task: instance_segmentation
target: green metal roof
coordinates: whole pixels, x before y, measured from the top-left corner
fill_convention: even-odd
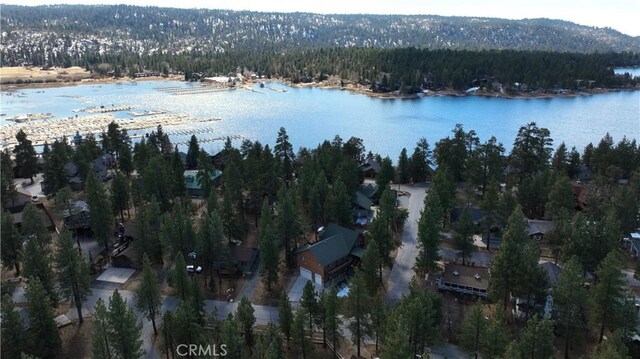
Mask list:
[[[197,177],[198,170],[184,170],[185,185],[188,190],[197,190],[201,189],[201,185]],[[211,173],[210,177],[212,181],[214,181],[221,176],[222,172],[218,170],[214,169]]]
[[[359,191],[356,191],[356,195],[354,200],[353,203],[358,207],[367,210],[371,208],[372,202],[366,195]]]
[[[297,253],[306,251],[310,251],[321,265],[326,266],[336,261],[349,255],[354,248],[355,243],[359,235],[358,232],[332,223],[326,227],[320,240],[313,244],[304,246],[298,249]]]

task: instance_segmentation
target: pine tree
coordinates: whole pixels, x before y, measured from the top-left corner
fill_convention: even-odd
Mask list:
[[[98,298],[95,308],[94,315],[92,345],[92,357],[96,359],[108,359],[112,357],[111,347],[109,341],[109,332],[108,311],[102,298]]]
[[[15,307],[13,301],[9,295],[5,294],[2,298],[1,315],[2,320],[0,321],[1,327],[1,348],[0,352],[3,358],[10,359],[21,359],[21,352],[25,351],[26,347],[26,333],[23,329],[23,324],[18,312],[14,310]]]
[[[383,293],[380,292],[373,296],[372,297],[372,304],[370,308],[371,327],[372,331],[375,341],[375,351],[377,355],[379,352],[379,347],[380,343],[384,337],[385,331],[385,326],[389,318],[389,312],[390,310]]]
[[[387,339],[382,343],[381,353],[381,357],[392,359],[408,359],[412,357],[412,349],[410,344],[409,335],[403,322],[402,323],[400,318],[394,316],[388,320],[385,338]]]
[[[186,195],[186,190],[184,172],[184,165],[180,156],[177,145],[176,146],[171,157],[171,167],[169,172],[170,180],[170,189],[172,197],[182,197]]]
[[[416,262],[416,268],[425,275],[428,271],[436,269],[437,265],[436,262],[441,258],[438,254],[438,250],[440,239],[440,235],[442,212],[439,201],[439,197],[434,193],[429,190],[424,201],[424,208],[422,209],[418,223],[418,241],[419,253]]]
[[[467,256],[471,253],[474,247],[473,244],[474,225],[472,220],[471,213],[469,207],[465,207],[459,220],[455,227],[456,232],[454,236],[456,248],[461,252],[463,261],[463,265],[466,265],[466,260]]]
[[[293,151],[293,147],[289,141],[289,137],[284,127],[281,127],[278,133],[276,144],[274,148],[274,154],[279,164],[280,173],[287,187],[291,182],[293,178],[293,161],[295,157]]]
[[[252,350],[252,348],[255,342],[254,339],[253,327],[256,320],[254,314],[254,309],[251,304],[251,303],[247,298],[243,296],[238,306],[236,314],[236,318],[239,328],[244,340],[244,345]]]
[[[26,289],[26,296],[29,302],[29,317],[30,331],[32,342],[33,354],[39,357],[53,357],[61,350],[61,341],[54,318],[54,314],[52,305],[45,287],[41,283],[39,279],[33,276],[29,280],[29,284]]]
[[[39,280],[39,284],[48,294],[50,303],[54,305],[57,304],[58,297],[55,289],[54,282],[53,273],[51,269],[51,255],[50,251],[46,245],[39,243],[37,238],[31,237],[26,243],[23,253],[23,276],[27,278],[36,278]]]
[[[117,173],[113,181],[111,189],[112,208],[117,212],[119,212],[115,215],[120,214],[121,222],[124,222],[124,211],[129,209],[130,194],[129,193],[129,186],[125,177],[121,174]]]
[[[613,332],[611,337],[608,337],[608,340],[599,347],[594,359],[611,359],[628,358],[629,350],[624,341],[622,333],[616,330],[617,331]]]
[[[428,165],[425,158],[424,153],[420,148],[421,147],[416,147],[411,157],[410,162],[411,178],[414,183],[418,183],[426,181],[427,177],[427,171]]]
[[[297,239],[302,231],[299,216],[296,210],[296,206],[293,200],[291,190],[287,188],[283,185],[278,194],[277,211],[278,215],[276,219],[276,224],[278,238],[281,238],[285,248],[285,259],[288,268],[294,266],[294,259],[292,253],[292,248],[297,248]]]
[[[384,218],[380,215],[372,221],[368,234],[369,234],[369,242],[371,243],[375,242],[378,249],[379,267],[378,272],[380,283],[382,279],[381,275],[383,266],[389,262],[389,254],[393,248],[393,240],[391,231]]]
[[[13,219],[10,213],[3,210],[1,212],[1,236],[2,240],[0,242],[0,258],[5,269],[15,268],[16,276],[20,276],[21,272],[20,264],[22,260],[22,256],[23,242],[18,231],[13,224]]]
[[[237,321],[230,313],[229,316],[223,323],[222,328],[222,338],[221,342],[226,344],[227,356],[230,358],[242,358],[242,344],[240,336],[238,332]]]
[[[406,184],[410,181],[411,175],[410,161],[409,161],[406,148],[403,148],[400,154],[398,162],[397,171],[398,183],[402,184]]]
[[[119,358],[140,358],[145,353],[142,349],[143,342],[141,338],[142,330],[142,324],[137,322],[137,319],[131,308],[116,289],[110,299],[107,317],[108,327],[109,345],[114,357]]]
[[[576,200],[568,177],[564,176],[560,176],[553,185],[549,194],[549,200],[546,204],[545,209],[545,217],[550,218],[555,218],[566,213],[572,213],[576,205]]]
[[[196,344],[204,344],[204,334],[202,326],[195,309],[190,301],[180,301],[176,309],[175,315],[172,316],[170,321],[171,329],[170,335],[173,340],[172,345],[178,346],[183,343]]]
[[[33,177],[37,172],[37,162],[36,153],[31,141],[27,137],[26,133],[21,129],[16,135],[17,143],[13,150],[14,155],[19,177],[22,178],[29,178],[32,185],[34,182]]]
[[[6,149],[0,152],[0,200],[4,208],[11,204],[11,206],[15,205],[15,201],[17,192],[14,181],[14,174],[12,162],[8,149]]]
[[[135,304],[138,311],[146,315],[147,319],[151,320],[155,335],[157,335],[156,320],[160,313],[162,303],[162,299],[159,285],[157,275],[151,264],[147,255],[145,254],[143,258],[143,276],[142,281],[136,291]]]
[[[349,329],[352,334],[352,339],[356,346],[358,359],[360,356],[360,352],[361,345],[365,338],[371,336],[372,333],[370,312],[372,304],[366,285],[364,278],[360,271],[353,276],[351,280],[349,293],[346,302],[346,317],[350,318]]]
[[[511,294],[520,283],[519,273],[518,269],[521,264],[522,249],[527,240],[527,236],[525,228],[525,220],[520,206],[518,204],[509,219],[503,237],[503,242],[496,255],[492,263],[490,268],[492,275],[489,284],[489,293],[491,297],[498,301],[502,302],[504,311],[506,311],[510,298]]]
[[[525,328],[518,339],[509,344],[504,355],[505,358],[524,359],[550,359],[555,358],[553,323],[547,319],[541,319],[535,316],[529,320]]]
[[[391,160],[389,157],[385,157],[382,161],[380,165],[380,170],[376,177],[376,183],[379,189],[383,189],[387,187],[395,177],[393,165]]]
[[[59,293],[62,300],[68,301],[76,307],[80,324],[83,324],[82,308],[82,304],[87,298],[91,291],[88,263],[74,247],[74,244],[69,231],[64,230],[61,234],[55,259],[56,266],[58,271],[57,276],[59,284]]]
[[[504,312],[498,307],[489,323],[485,335],[485,339],[481,348],[480,347],[480,352],[483,358],[502,358],[507,346],[509,337],[504,316]]]
[[[92,231],[99,241],[103,243],[105,251],[109,251],[109,243],[112,233],[112,229],[113,221],[111,215],[112,214],[111,205],[104,187],[98,180],[94,172],[90,171],[87,177],[86,185],[87,201],[90,213],[90,223]]]
[[[286,340],[288,346],[291,335],[293,322],[294,319],[293,316],[292,308],[285,290],[282,289],[278,305],[279,323],[280,329]]]
[[[353,223],[352,204],[351,196],[349,194],[341,178],[342,177],[338,177],[334,183],[333,193],[334,199],[333,208],[333,212],[331,216],[339,225],[346,227],[351,227]]]
[[[160,224],[161,218],[159,205],[154,196],[148,204],[142,204],[137,210],[135,222],[136,239],[132,244],[137,248],[138,256],[137,260],[141,260],[144,254],[147,254],[152,261],[161,261],[163,252],[160,237]]]
[[[461,346],[468,352],[473,354],[475,359],[477,359],[483,345],[483,343],[486,339],[487,325],[488,325],[483,312],[482,304],[478,301],[471,309],[471,311],[463,323],[461,329]]]
[[[308,317],[309,331],[309,335],[313,335],[313,318],[317,315],[318,309],[318,302],[315,291],[313,285],[311,281],[307,281],[303,289],[303,293],[301,299],[301,305],[305,310]]]
[[[607,327],[612,331],[617,328],[613,327],[619,317],[619,313],[626,299],[626,280],[624,275],[620,270],[621,264],[616,251],[611,251],[600,264],[596,273],[597,281],[591,292],[591,296],[593,303],[593,309],[594,321],[599,324],[599,341],[601,344],[604,334],[605,327]]]
[[[192,135],[189,142],[188,146],[188,150],[186,156],[186,165],[187,169],[192,170],[197,168],[200,151],[199,143],[195,135]]]
[[[118,167],[128,178],[134,169],[133,160],[130,146],[127,141],[122,147],[120,154],[118,158]]]
[[[205,268],[209,274],[210,286],[213,290],[214,285],[213,276],[213,271],[216,264],[219,266],[229,259],[229,248],[225,243],[224,238],[222,222],[216,210],[214,208],[211,212],[202,217],[200,228],[197,235],[198,249],[198,253],[203,263]],[[219,275],[219,280],[222,278]],[[205,282],[206,285],[206,277]]]
[[[337,289],[332,286],[327,295],[324,304],[324,318],[323,327],[327,333],[333,349],[334,357],[337,357],[337,353],[339,349],[339,340],[342,336],[341,331],[341,327],[342,321],[339,316],[340,308],[337,296]]]
[[[446,224],[446,220],[448,217],[449,211],[453,208],[455,201],[455,183],[450,171],[445,167],[438,167],[433,176],[431,186],[430,192],[433,191],[433,193],[438,195],[439,201]]]
[[[313,348],[311,343],[309,337],[312,334],[306,330],[305,320],[308,315],[303,307],[296,310],[294,318],[292,325],[292,345],[295,352],[302,359],[308,358],[311,354]]]
[[[188,298],[189,294],[189,278],[187,273],[186,264],[185,260],[181,252],[178,252],[176,256],[175,266],[173,274],[174,276],[174,283],[179,297],[183,302]]]
[[[370,295],[375,295],[381,287],[381,275],[379,271],[381,267],[381,260],[379,256],[380,251],[376,240],[369,240],[363,256],[360,268],[367,290]]]
[[[201,150],[198,156],[198,163],[197,167],[198,171],[196,177],[201,188],[204,198],[208,198],[210,193],[214,188],[213,182],[211,178],[211,175],[213,171],[213,165],[209,159],[209,155],[203,150]]]
[[[583,284],[583,269],[578,259],[573,256],[565,265],[553,290],[554,300],[554,313],[562,324],[565,338],[564,351],[564,355],[565,359],[569,358],[569,344],[572,338],[571,333],[575,333],[576,330],[581,327],[581,310],[587,305],[587,294]]]
[[[278,250],[275,237],[273,231],[272,226],[269,222],[260,234],[260,242],[259,244],[261,256],[261,275],[263,275],[263,279],[267,285],[267,290],[271,291],[271,283],[278,280],[278,275],[279,261]]]

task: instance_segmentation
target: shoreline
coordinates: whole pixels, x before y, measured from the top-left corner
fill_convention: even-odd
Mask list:
[[[307,83],[294,83],[282,78],[272,78],[270,79],[261,79],[248,82],[247,84],[265,82],[276,82],[292,88],[313,88],[346,91],[355,95],[364,95],[371,98],[399,100],[416,99],[427,97],[469,97],[473,96],[491,98],[518,99],[537,99],[570,98],[595,95],[623,91],[640,91],[640,88],[598,88],[576,92],[567,90],[563,93],[550,93],[541,91],[524,93],[512,93],[481,91],[468,92],[449,89],[445,89],[437,91],[427,90],[421,93],[401,94],[396,91],[392,92],[374,92],[366,86],[361,85],[347,84],[343,87],[338,83],[317,82]],[[130,78],[94,78],[71,81],[37,82],[14,84],[0,84],[0,92],[14,92],[27,89],[36,89],[99,84],[109,84],[153,81],[166,82],[188,82],[180,75],[173,75],[168,77],[156,76],[158,77]]]

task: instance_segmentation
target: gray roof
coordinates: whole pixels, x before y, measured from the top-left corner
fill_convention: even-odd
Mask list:
[[[539,267],[543,269],[547,274],[547,287],[550,288],[554,286],[558,281],[559,276],[562,270],[557,264],[550,262],[543,262],[539,264]]]
[[[326,227],[322,236],[318,242],[311,244],[307,244],[298,249],[297,253],[309,251],[314,255],[316,259],[321,265],[326,266],[336,261],[349,255],[352,251],[359,235],[357,231],[353,230],[331,223]]]
[[[370,158],[366,162],[360,166],[360,169],[363,171],[367,171],[372,170],[377,173],[378,172],[380,171],[380,164],[376,161],[375,160]]]
[[[535,220],[527,219],[527,229],[528,235],[541,234],[545,234],[549,232],[553,229],[553,222],[544,220]]]
[[[362,209],[369,210],[372,204],[372,201],[364,194],[360,191],[356,191],[356,195],[353,204]]]
[[[481,267],[472,267],[459,264],[449,263],[445,265],[445,269],[443,273],[443,279],[446,283],[455,284],[462,286],[470,287],[484,290],[488,290],[489,280],[489,272],[487,268]]]

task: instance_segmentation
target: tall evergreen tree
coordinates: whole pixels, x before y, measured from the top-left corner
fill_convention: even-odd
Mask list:
[[[157,335],[156,320],[160,314],[162,299],[159,285],[157,275],[151,264],[147,255],[145,254],[143,258],[143,276],[142,281],[136,291],[135,301],[136,307],[140,312],[146,315],[147,319],[151,320],[155,335]]]
[[[553,185],[549,193],[549,200],[546,204],[545,209],[545,217],[550,218],[556,218],[559,216],[572,213],[576,205],[576,199],[573,192],[569,178],[563,175],[558,178]]]
[[[80,324],[83,324],[82,308],[82,304],[91,292],[90,278],[88,264],[82,255],[74,248],[74,244],[69,231],[64,230],[61,234],[55,259],[56,267],[58,271],[57,276],[59,284],[59,293],[62,300],[68,301],[76,307]]]
[[[504,358],[525,359],[550,359],[555,358],[555,354],[553,324],[549,319],[541,319],[534,315],[527,323],[519,338],[508,345]]]
[[[360,271],[353,276],[351,280],[349,293],[347,297],[345,309],[346,313],[346,317],[350,318],[349,329],[352,334],[352,341],[356,344],[357,352],[357,357],[361,357],[361,345],[366,337],[370,337],[372,333],[370,312],[372,307],[371,298],[367,289],[365,279]]]
[[[383,189],[387,187],[395,177],[393,165],[391,160],[388,156],[382,159],[380,166],[380,170],[376,177],[376,183],[379,189]]]
[[[214,268],[217,264],[218,268],[223,263],[227,262],[229,257],[229,249],[224,240],[224,236],[222,222],[215,208],[212,212],[205,214],[202,218],[199,230],[197,236],[197,252],[203,263],[205,268],[209,275],[210,287],[214,288],[213,273]],[[218,270],[218,279],[221,280],[220,273]]]
[[[19,177],[24,178],[29,178],[32,185],[34,182],[33,177],[37,172],[37,162],[36,153],[31,141],[27,137],[26,133],[21,129],[16,135],[17,143],[13,150],[13,152]]]
[[[385,336],[386,339],[383,343],[381,350],[381,357],[392,359],[407,359],[412,357],[412,349],[410,343],[409,335],[405,327],[400,318],[396,317],[392,317],[387,323],[386,335]]]
[[[102,298],[98,298],[95,308],[94,317],[92,343],[92,357],[98,359],[108,359],[112,357],[110,344],[109,343],[109,334],[108,311]]]
[[[549,130],[545,128],[539,128],[535,122],[531,122],[520,128],[509,157],[509,163],[512,169],[512,178],[521,180],[542,170],[547,166],[551,156],[553,139],[551,139]]]
[[[484,343],[480,350],[480,352],[483,358],[502,358],[507,347],[509,335],[504,316],[504,312],[498,307],[486,330]]]
[[[28,285],[26,289],[26,294],[29,304],[29,320],[32,349],[32,353],[38,357],[46,358],[55,356],[61,350],[61,341],[54,318],[54,312],[46,289],[37,277],[31,277]]]
[[[367,289],[370,295],[375,295],[382,286],[380,269],[382,265],[380,257],[379,258],[380,251],[376,240],[369,240],[368,244],[365,250],[360,267],[361,272]]]
[[[14,181],[14,174],[12,162],[8,148],[0,152],[0,200],[4,208],[10,204],[11,206],[15,205],[15,201],[17,192]]]
[[[432,191],[428,191],[424,201],[424,206],[420,214],[420,218],[418,222],[418,241],[419,253],[416,262],[416,268],[425,275],[428,271],[436,269],[437,265],[436,263],[440,258],[438,254],[438,250],[440,239],[441,220],[443,216],[438,195]]]
[[[462,324],[460,341],[463,348],[470,353],[477,359],[486,338],[486,335],[488,323],[483,312],[482,304],[479,302],[472,307],[470,312]]]
[[[411,178],[411,163],[408,157],[406,148],[403,148],[401,152],[398,160],[397,173],[397,179],[399,184],[405,184],[409,182]]]
[[[489,284],[489,295],[495,299],[502,302],[504,310],[506,311],[512,293],[519,284],[518,269],[521,263],[522,249],[527,240],[525,221],[520,205],[518,205],[509,218],[508,223],[503,236],[503,242],[491,264],[490,268],[492,275]]]
[[[182,301],[186,301],[189,296],[190,289],[189,278],[187,272],[185,259],[180,251],[176,256],[175,268],[173,273],[174,277],[174,283],[177,290],[178,296]]]
[[[2,210],[0,214],[2,220],[0,229],[1,233],[0,250],[0,258],[4,268],[9,269],[13,267],[16,272],[15,276],[20,276],[21,272],[21,268],[20,265],[22,261],[23,241],[13,223],[13,218],[9,212]]]
[[[340,225],[346,227],[351,227],[353,223],[352,204],[351,197],[347,191],[347,189],[342,180],[339,176],[334,183],[332,194],[334,198],[331,217]]]
[[[1,345],[0,352],[3,358],[10,359],[21,359],[21,353],[25,351],[27,343],[26,333],[23,329],[23,324],[18,312],[14,310],[15,307],[12,299],[7,293],[2,297],[1,314],[2,321],[0,321],[1,329]]]
[[[342,321],[339,315],[340,311],[340,303],[337,297],[337,289],[333,286],[329,291],[326,297],[326,301],[324,303],[324,319],[323,326],[327,333],[330,341],[335,358],[337,358],[337,353],[339,349],[339,339],[342,337],[341,330]]]
[[[616,329],[615,324],[620,322],[620,316],[626,300],[626,279],[620,268],[621,264],[616,251],[611,251],[600,264],[596,273],[597,281],[593,288],[591,295],[593,307],[594,320],[599,326],[599,341],[601,344],[604,334],[605,327],[608,327],[612,332]]]
[[[196,136],[192,135],[189,142],[188,146],[188,150],[186,156],[186,165],[187,169],[192,170],[197,168],[200,151],[200,147]]]
[[[460,251],[461,255],[462,255],[463,265],[466,265],[466,259],[468,255],[470,255],[473,249],[473,243],[474,225],[472,220],[471,213],[469,207],[464,207],[460,218],[458,222],[455,227],[456,231],[454,236],[456,248]]]
[[[245,346],[251,349],[255,343],[253,328],[256,320],[254,314],[254,309],[251,304],[251,303],[247,298],[243,296],[238,306],[237,313],[236,313],[238,325],[241,333],[243,337]]]
[[[271,224],[266,224],[266,228],[263,228],[260,234],[260,242],[259,244],[261,256],[261,275],[263,275],[263,279],[267,285],[267,290],[270,291],[272,282],[277,282],[278,278],[279,260],[277,245],[272,226]]]
[[[113,221],[111,215],[112,215],[111,204],[109,200],[105,189],[102,183],[101,184],[92,170],[87,176],[86,186],[87,202],[90,213],[90,223],[92,231],[99,241],[103,244],[105,251],[109,251],[109,244],[112,234]]]
[[[294,321],[293,314],[290,302],[285,290],[282,289],[278,305],[278,313],[280,330],[281,330],[287,342],[288,346],[291,335],[293,322]]]
[[[145,353],[142,349],[143,342],[141,338],[142,332],[142,324],[137,322],[137,317],[127,303],[116,289],[110,299],[107,317],[108,327],[109,345],[114,357],[119,358],[140,358]]]
[[[577,257],[572,257],[565,265],[556,285],[553,287],[554,303],[554,313],[563,327],[564,342],[564,355],[565,359],[569,359],[569,346],[573,334],[582,327],[581,318],[581,311],[587,304],[587,294],[583,284],[583,269]]]
[[[237,325],[236,323],[237,321],[230,313],[229,316],[223,323],[222,330],[222,338],[221,342],[226,344],[227,355],[231,358],[242,358],[242,344]]]
[[[290,184],[293,178],[293,163],[295,156],[293,151],[293,147],[289,141],[289,137],[284,127],[281,127],[278,133],[276,144],[274,148],[274,154],[277,161],[279,165],[280,171],[279,171],[285,183],[288,185]]]
[[[117,173],[113,181],[111,189],[111,193],[112,207],[116,215],[120,214],[121,222],[124,222],[124,215],[125,209],[128,213],[130,197],[129,190],[129,186],[125,177],[125,176],[120,173]]]
[[[305,359],[309,357],[312,351],[312,344],[309,338],[311,333],[307,331],[305,323],[307,315],[306,310],[301,307],[296,310],[293,321],[291,330],[292,332],[292,345],[295,352],[300,358]]]
[[[307,281],[303,289],[303,293],[301,299],[301,305],[305,310],[305,311],[308,316],[309,331],[309,335],[313,335],[313,318],[316,316],[319,309],[318,302],[315,291],[313,285],[311,281]]]
[[[213,165],[209,158],[209,155],[203,150],[201,150],[198,157],[198,163],[197,167],[198,171],[196,176],[202,190],[204,198],[208,198],[210,193],[214,188],[213,180],[211,179],[211,175],[213,171]]]
[[[438,167],[433,176],[430,192],[433,191],[433,193],[438,195],[445,222],[445,224],[449,214],[455,203],[455,183],[450,171],[445,167]]]
[[[284,186],[282,186],[278,194],[277,209],[277,216],[275,224],[277,230],[277,234],[284,244],[285,252],[285,258],[287,267],[292,267],[294,264],[292,249],[297,248],[297,240],[302,231],[301,228],[300,220],[292,195],[292,191]]]
[[[51,254],[49,249],[46,244],[40,244],[37,238],[31,237],[26,243],[23,253],[23,276],[29,278],[36,278],[39,280],[39,284],[48,294],[50,303],[54,305],[57,304],[58,298],[54,283],[53,273],[51,269]]]

